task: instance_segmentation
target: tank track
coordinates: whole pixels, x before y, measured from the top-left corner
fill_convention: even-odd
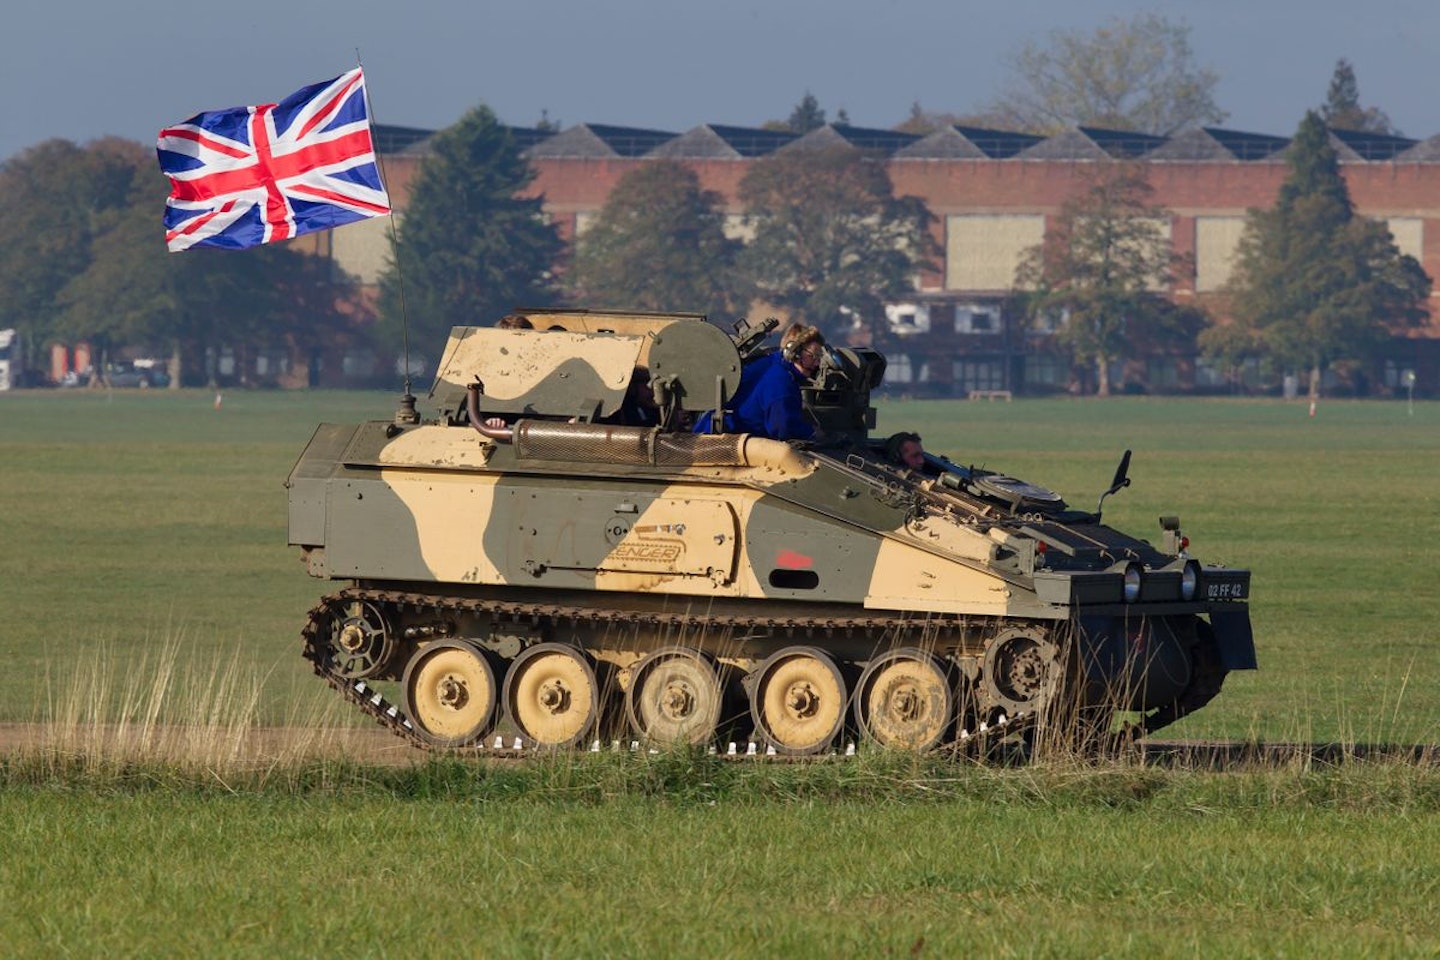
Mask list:
[[[814,618],[741,616],[708,614],[701,618],[685,613],[645,612],[543,603],[534,604],[351,587],[325,596],[310,610],[302,632],[302,653],[314,671],[335,692],[381,726],[417,748],[428,751],[457,752],[452,748],[440,748],[422,738],[399,705],[392,703],[366,680],[341,677],[329,670],[327,629],[330,615],[340,606],[358,601],[405,605],[433,610],[441,614],[490,616],[516,622],[586,622],[590,624],[645,625],[661,628],[680,628],[702,620],[707,626],[782,635],[810,635],[852,631],[910,633],[933,632],[938,628],[936,618],[905,616],[871,616]],[[1007,737],[1023,732],[1033,718],[1018,716],[1006,717],[994,729],[1003,728]],[[467,753],[483,750],[490,753],[515,754],[525,752],[518,740],[513,746],[488,747],[484,742],[458,750]],[[726,755],[751,757],[767,752],[763,744],[751,743],[734,748]],[[961,731],[958,745],[983,737],[990,731],[982,725],[982,729]],[[960,627],[959,620],[940,624],[940,629]],[[853,753],[853,743],[845,751]]]
[[[700,619],[708,626],[776,634],[807,635],[845,631],[894,631],[895,637],[937,630],[935,618],[898,616],[866,616],[815,619],[811,618],[709,615],[699,618],[687,613],[644,612],[546,603],[524,603],[351,587],[325,596],[310,610],[302,632],[302,653],[316,674],[339,695],[384,728],[419,749],[431,752],[489,753],[503,755],[530,753],[518,739],[511,746],[496,738],[492,747],[484,741],[462,748],[440,748],[421,737],[401,707],[393,703],[366,680],[341,677],[329,668],[327,628],[331,615],[342,605],[363,601],[433,610],[441,614],[486,616],[516,622],[585,622],[589,624],[641,625],[665,628],[692,626]],[[1218,692],[1225,673],[1214,656],[1199,657],[1197,682],[1170,709],[1158,711],[1136,733],[1148,734],[1203,706]],[[960,730],[957,737],[937,749],[960,750],[1002,739],[1012,742],[1036,729],[1036,714],[1001,715],[994,724],[979,723],[977,730]],[[744,745],[729,744],[728,756],[774,755],[774,751],[752,742]],[[938,629],[959,628],[959,621],[941,621]],[[844,754],[853,754],[854,744],[846,744]],[[710,751],[719,752],[719,744],[711,744]]]

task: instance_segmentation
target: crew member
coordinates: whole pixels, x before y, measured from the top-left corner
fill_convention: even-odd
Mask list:
[[[779,440],[811,440],[817,436],[817,428],[806,419],[800,385],[814,378],[819,371],[825,352],[824,339],[817,327],[794,323],[783,335],[780,350],[751,362],[745,366],[730,409],[725,412],[724,432],[747,433]],[[710,417],[706,414],[696,425],[696,432],[708,432]]]
[[[885,445],[887,459],[894,465],[914,470],[920,470],[927,466],[921,438],[917,433],[901,431],[889,437]]]

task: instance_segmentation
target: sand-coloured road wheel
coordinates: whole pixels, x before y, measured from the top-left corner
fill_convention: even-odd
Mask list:
[[[817,753],[831,745],[841,729],[847,698],[846,684],[838,667],[826,653],[814,647],[788,647],[773,654],[755,671],[751,688],[751,712],[758,735],[783,755],[805,755]]]
[[[512,663],[506,679],[504,699],[510,718],[525,738],[539,746],[568,747],[580,744],[598,723],[601,694],[594,669],[585,653],[576,647],[557,643],[542,643],[527,648]]]
[[[429,743],[446,747],[461,747],[476,742],[488,733],[494,721],[498,699],[495,672],[486,653],[464,640],[447,640],[424,647],[407,664],[403,680],[404,707],[418,734]]]
[[[915,648],[902,648],[886,652],[869,663],[859,679],[853,710],[857,726],[864,736],[883,747],[922,752],[941,743],[954,721],[955,701],[953,682],[934,655]]]
[[[636,666],[626,697],[627,714],[632,728],[643,740],[658,746],[706,743],[713,739],[721,717],[723,693],[720,677],[712,660],[700,651],[688,648],[671,647],[653,651]]]

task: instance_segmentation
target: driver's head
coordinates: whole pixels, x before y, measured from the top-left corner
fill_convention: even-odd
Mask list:
[[[894,464],[911,469],[922,469],[925,465],[924,452],[921,437],[914,432],[901,432],[893,435],[887,440],[886,447],[887,456]]]

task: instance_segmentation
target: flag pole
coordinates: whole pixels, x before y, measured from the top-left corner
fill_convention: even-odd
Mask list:
[[[388,216],[390,241],[396,269],[398,295],[401,314],[402,332],[403,393],[393,421],[397,424],[417,424],[420,420],[416,407],[416,399],[412,392],[411,369],[408,336],[408,314],[403,276],[403,266],[399,250],[398,236],[392,202]],[[382,183],[388,181],[383,154],[377,148],[374,153],[380,172]],[[364,88],[367,111],[373,129],[375,113],[370,103],[368,83]],[[357,46],[356,51],[357,66],[363,71],[363,63]]]

